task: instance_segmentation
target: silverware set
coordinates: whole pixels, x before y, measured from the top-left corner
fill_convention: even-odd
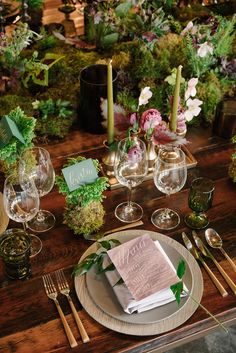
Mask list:
[[[56,287],[52,278],[51,274],[47,274],[42,276],[44,286],[46,293],[49,298],[53,300],[56,306],[64,328],[67,337],[71,347],[73,348],[77,346],[78,344],[66,320],[65,316],[57,299],[58,293]],[[89,342],[89,337],[79,317],[78,313],[70,296],[70,289],[62,269],[55,272],[57,285],[60,293],[66,296],[71,308],[72,312],[80,333],[83,343]]]
[[[213,282],[223,297],[227,296],[228,292],[226,290],[213,273],[204,260],[204,257],[210,258],[213,262],[224,279],[231,289],[236,296],[236,285],[216,259],[212,253],[197,234],[196,231],[192,231],[192,236],[194,240],[196,248],[184,231],[182,234],[182,238],[184,243],[186,247],[196,259],[200,261],[204,267]],[[235,271],[235,265],[231,258],[227,255],[226,257],[229,262]],[[209,236],[209,232],[207,229],[206,234],[206,239],[208,239],[208,245],[210,241]],[[221,246],[222,248],[222,243]],[[225,251],[224,254],[225,256]]]

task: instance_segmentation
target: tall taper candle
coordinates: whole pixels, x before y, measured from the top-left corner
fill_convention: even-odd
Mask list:
[[[108,145],[111,145],[113,143],[114,139],[114,116],[113,97],[113,86],[112,67],[112,60],[110,60],[107,66],[107,141]]]
[[[170,122],[170,130],[174,132],[176,132],[177,128],[177,117],[179,101],[180,85],[181,77],[181,73],[182,67],[180,64],[177,69],[175,86],[172,107]]]

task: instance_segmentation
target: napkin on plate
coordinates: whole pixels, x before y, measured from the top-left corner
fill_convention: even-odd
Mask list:
[[[135,300],[133,296],[125,283],[121,284],[116,284],[121,277],[117,270],[104,272],[108,280],[108,281],[112,287],[115,294],[124,311],[129,314],[131,314],[135,312],[140,313],[163,305],[175,300],[175,297],[169,286],[158,291],[139,300]],[[164,257],[165,261],[166,261],[175,275],[176,271],[175,268],[158,241],[154,241],[154,244]],[[104,260],[104,268],[108,266],[111,261],[108,256]],[[178,282],[178,276],[175,281],[175,277],[172,278],[172,284]]]

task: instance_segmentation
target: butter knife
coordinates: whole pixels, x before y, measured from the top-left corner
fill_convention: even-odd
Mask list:
[[[91,234],[87,236],[85,236],[87,240],[91,240],[96,241],[105,236],[106,235],[120,231],[136,227],[143,225],[143,221],[140,220],[135,222],[127,224],[126,224],[123,226],[116,228],[114,228],[110,230],[103,232],[102,231],[97,233]]]
[[[236,285],[228,275],[218,262],[210,251],[204,244],[195,231],[192,231],[192,234],[195,242],[197,246],[204,256],[208,257],[212,260],[223,277],[228,284],[231,289],[236,296]]]
[[[182,232],[182,238],[184,243],[186,247],[189,251],[194,257],[195,259],[200,261],[204,267],[212,281],[216,287],[219,291],[222,296],[222,297],[226,297],[228,294],[228,293],[219,281],[211,270],[206,263],[188,237],[185,232]]]

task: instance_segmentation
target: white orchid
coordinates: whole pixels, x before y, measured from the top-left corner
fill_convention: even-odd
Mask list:
[[[193,99],[189,98],[186,102],[186,104],[188,108],[184,113],[186,121],[190,121],[194,118],[192,117],[198,116],[201,110],[201,109],[200,105],[204,102],[200,100],[195,98],[196,99]]]
[[[139,97],[139,106],[144,105],[146,105],[151,97],[152,97],[152,93],[150,89],[150,87],[146,87],[142,89]]]
[[[193,22],[191,21],[189,22],[188,22],[187,26],[184,28],[180,34],[182,36],[183,36],[193,28]]]
[[[200,45],[197,51],[197,55],[202,58],[206,56],[208,53],[212,55],[213,53],[213,47],[210,43],[209,45],[208,42],[205,42],[201,44]]]
[[[196,34],[197,30],[197,26],[194,26],[192,21],[188,22],[187,26],[184,28],[180,34],[181,36],[185,36],[186,34],[186,33],[190,32],[192,35]]]
[[[185,98],[186,102],[188,100],[190,96],[193,97],[195,97],[196,93],[196,86],[198,83],[198,78],[193,78],[188,81],[188,85],[187,89],[185,93]]]

